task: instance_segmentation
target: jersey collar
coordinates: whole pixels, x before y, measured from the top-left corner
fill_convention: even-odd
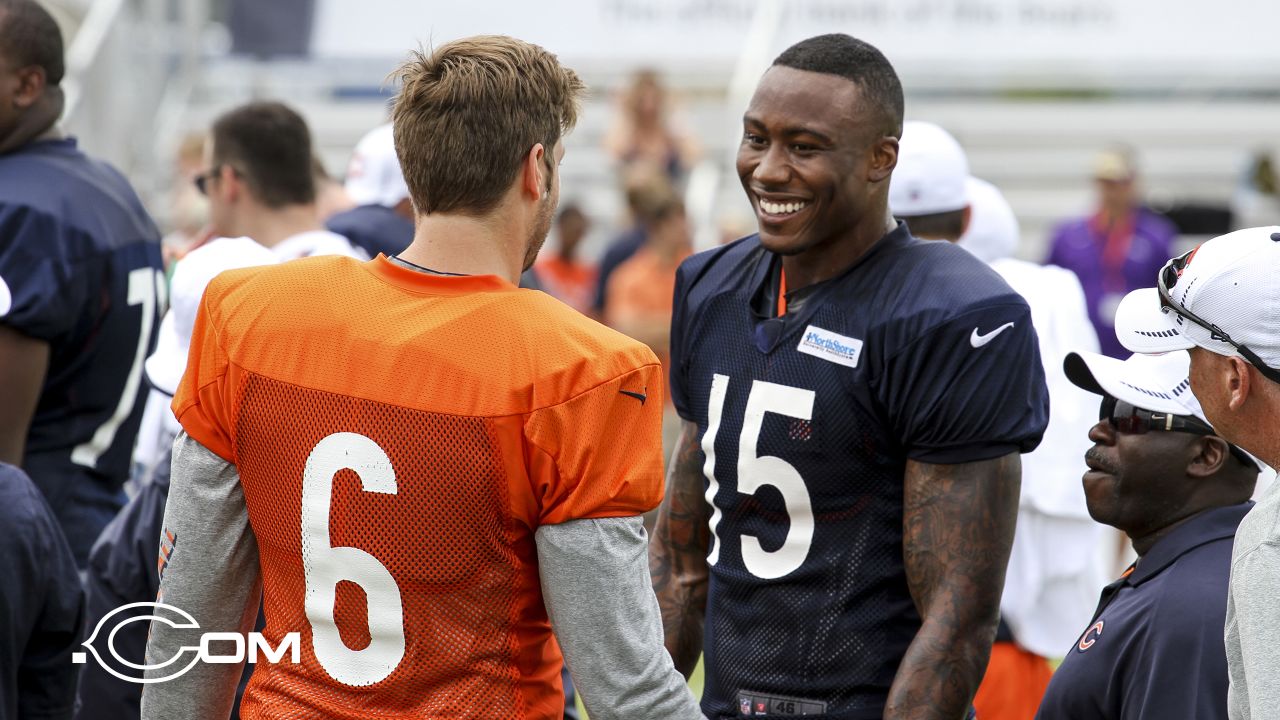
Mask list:
[[[382,253],[375,258],[363,264],[366,269],[381,280],[391,285],[416,293],[446,296],[464,295],[483,292],[508,291],[517,289],[515,285],[504,279],[494,275],[448,276],[431,274],[404,267],[392,262]]]
[[[1167,536],[1161,539],[1142,557],[1137,561],[1134,571],[1126,579],[1127,584],[1135,587],[1155,576],[1183,555],[1200,546],[1217,540],[1233,537],[1240,522],[1254,504],[1252,501],[1241,504],[1210,509],[1193,516]]]

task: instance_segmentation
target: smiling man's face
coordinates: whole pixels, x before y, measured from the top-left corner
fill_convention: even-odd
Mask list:
[[[896,140],[883,137],[879,109],[868,106],[857,83],[839,76],[774,65],[763,77],[744,116],[744,132],[737,158],[737,171],[757,216],[762,246],[780,255],[796,255],[825,247],[850,234],[870,205],[875,192],[884,192],[896,155]],[[886,140],[892,148],[892,157],[886,168],[884,155]]]

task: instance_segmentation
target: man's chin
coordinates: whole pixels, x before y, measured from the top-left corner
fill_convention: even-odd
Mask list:
[[[797,255],[807,250],[810,244],[806,236],[790,234],[783,235],[773,234],[762,228],[759,233],[760,243],[765,249],[775,254],[785,256]]]

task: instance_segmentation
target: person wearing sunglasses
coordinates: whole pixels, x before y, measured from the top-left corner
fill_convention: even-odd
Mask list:
[[[1191,389],[1220,434],[1273,467],[1280,466],[1280,225],[1239,230],[1213,239],[1167,263],[1156,277],[1156,287],[1133,292],[1123,300],[1117,314],[1117,337],[1131,350],[1145,354],[1189,350]],[[1265,492],[1236,535],[1226,620],[1226,644],[1231,678],[1230,703],[1233,720],[1272,718],[1280,703],[1280,606],[1275,600],[1280,582],[1280,489]]]
[[[1260,468],[1250,456],[1216,434],[1189,388],[1187,355],[1180,353],[1157,356],[1135,355],[1124,361],[1089,352],[1068,353],[1063,368],[1073,384],[1102,396],[1097,422],[1087,433],[1093,445],[1083,456],[1088,469],[1082,479],[1090,516],[1129,535],[1138,558],[1116,581],[1103,588],[1097,609],[1052,678],[1037,715],[1037,720],[1064,720],[1069,718],[1178,720],[1227,718],[1227,671],[1223,632],[1233,535],[1247,511]]]
[[[243,105],[226,112],[213,123],[206,149],[206,168],[193,179],[196,189],[209,200],[210,228],[216,237],[249,237],[270,250],[280,262],[321,255],[341,255],[367,261],[369,255],[346,238],[323,227],[317,209],[317,187],[314,173],[312,136],[306,121],[293,109],[279,102],[263,101]]]

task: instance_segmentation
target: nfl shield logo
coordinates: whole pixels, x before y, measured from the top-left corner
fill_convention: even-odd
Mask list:
[[[740,696],[740,711],[743,716],[752,716],[751,700],[748,696]]]

